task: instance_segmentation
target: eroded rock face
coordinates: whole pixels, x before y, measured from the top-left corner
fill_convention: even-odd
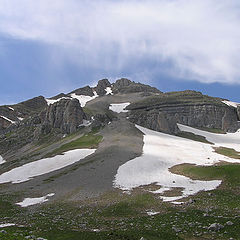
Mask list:
[[[240,127],[238,114],[236,109],[221,103],[219,99],[208,97],[198,92],[188,91],[180,93],[174,93],[169,95],[149,98],[148,100],[133,104],[127,107],[130,111],[129,116],[131,121],[140,125],[157,131],[161,131],[166,133],[175,134],[179,131],[176,123],[180,123],[186,125],[194,127],[199,127],[216,128],[231,132],[235,132]]]
[[[58,102],[52,104],[47,108],[44,121],[42,125],[42,132],[44,133],[48,133],[50,132],[52,128],[57,128],[61,130],[61,132],[66,133],[72,133],[76,131],[79,126],[79,125],[83,123],[83,119],[85,115],[77,99],[63,99]]]
[[[173,133],[175,134],[179,132],[176,122],[177,124],[176,119],[164,113],[157,110],[152,110],[148,111],[137,111],[133,113],[135,114],[131,114],[129,120],[139,125],[153,130],[162,132],[167,133]]]

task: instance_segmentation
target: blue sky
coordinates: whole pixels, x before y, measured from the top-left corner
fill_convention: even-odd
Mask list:
[[[197,90],[209,95],[221,97],[240,102],[240,29],[240,3],[236,0],[150,0],[146,1],[128,0],[100,0],[80,0],[43,0],[39,1],[31,0],[0,0],[0,105],[15,103],[39,95],[52,96],[61,92],[68,92],[76,88],[86,85],[94,85],[100,78],[108,78],[112,81],[121,77],[127,77],[137,82],[141,82],[155,86],[163,91],[173,91],[189,89]]]

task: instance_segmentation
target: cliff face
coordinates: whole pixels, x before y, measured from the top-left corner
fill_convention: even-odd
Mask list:
[[[50,132],[52,128],[56,128],[60,129],[62,133],[73,133],[78,129],[79,125],[83,123],[83,119],[85,115],[82,109],[78,100],[76,99],[62,99],[60,101],[50,105],[47,109],[46,111],[45,118],[42,125],[41,130],[45,134]]]
[[[154,130],[174,134],[178,133],[178,129],[176,123],[187,125],[194,127],[202,127],[222,129],[222,130],[231,132],[235,131],[240,127],[238,122],[239,118],[235,108],[227,106],[226,104],[222,103],[220,99],[202,95],[201,93],[192,91],[183,91],[185,92],[169,93],[159,96],[155,96],[136,103],[129,106],[128,109],[131,110],[130,115],[130,120],[133,122]]]

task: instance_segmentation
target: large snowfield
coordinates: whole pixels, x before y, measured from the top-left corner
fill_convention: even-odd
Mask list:
[[[220,161],[235,162],[240,162],[240,161],[223,156],[215,153],[211,145],[158,132],[147,129],[136,125],[139,130],[143,132],[144,138],[143,154],[140,156],[120,166],[115,177],[114,186],[123,190],[131,190],[134,188],[155,183],[160,189],[152,192],[162,194],[167,190],[171,190],[173,188],[182,188],[182,193],[172,197],[160,196],[165,201],[170,201],[175,203],[175,201],[187,196],[195,194],[200,191],[205,190],[212,190],[218,187],[222,182],[218,180],[210,181],[205,181],[193,180],[185,176],[174,174],[169,171],[169,168],[179,164],[187,163],[199,165],[211,165]],[[213,134],[211,139],[208,140],[213,142],[214,139],[218,143],[227,141],[219,140],[224,136],[228,136],[230,135]],[[236,148],[234,140],[231,146],[230,143],[230,139],[226,146]],[[238,138],[238,143],[240,140],[240,136],[236,132],[233,139]],[[186,131],[186,128],[181,125],[182,129]],[[205,135],[208,135],[208,132],[204,132]]]
[[[9,183],[7,182],[15,183],[19,183],[27,181],[36,176],[39,176],[65,167],[81,160],[90,155],[94,153],[96,149],[75,149],[77,150],[72,150],[56,156],[55,157],[42,159],[34,162],[29,163],[19,167],[13,169],[0,175],[0,184],[3,183]]]
[[[129,105],[131,104],[128,102],[126,103],[111,104],[110,103],[109,109],[113,111],[114,112],[120,113],[122,112],[126,112],[129,111],[124,109]]]

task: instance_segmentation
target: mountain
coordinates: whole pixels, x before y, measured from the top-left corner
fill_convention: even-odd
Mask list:
[[[239,172],[240,134],[240,105],[225,99],[208,96],[192,90],[164,93],[154,87],[122,78],[111,84],[106,78],[99,81],[96,87],[85,86],[68,93],[61,93],[50,98],[41,96],[13,105],[0,106],[0,196],[2,225],[12,223],[25,226],[24,233],[13,235],[21,240],[30,230],[49,239],[141,239],[204,239],[213,236],[224,240],[224,236],[236,238],[238,232],[235,228],[240,220],[238,214],[240,210],[239,193]],[[231,220],[232,224],[224,226],[224,219]],[[215,219],[215,214],[224,215],[223,219]],[[15,239],[9,232],[8,239]],[[37,239],[31,235],[27,239]],[[217,221],[216,225],[209,227]],[[207,201],[208,205],[202,204]]]

